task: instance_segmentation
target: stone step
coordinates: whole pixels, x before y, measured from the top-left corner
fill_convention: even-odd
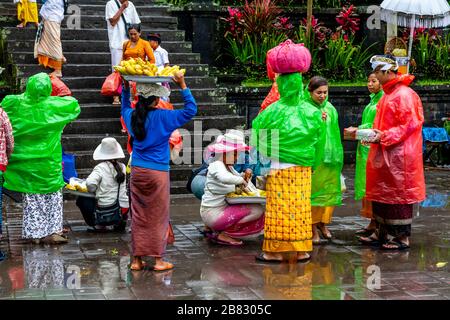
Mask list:
[[[85,53],[90,52],[105,53],[110,54],[109,43],[107,40],[100,41],[94,40],[66,40],[62,43],[63,47],[63,52],[67,53],[70,52],[81,52]],[[192,53],[192,42],[176,41],[164,41],[161,46],[169,52],[169,59],[172,52],[181,53]],[[7,42],[9,52],[33,52],[34,48],[34,42],[26,40],[21,41],[9,40]]]
[[[61,37],[62,41],[69,40],[98,40],[102,41],[108,40],[108,35],[106,27],[105,28],[85,29],[80,29],[76,30],[65,28],[61,28]],[[6,33],[9,40],[27,40],[34,41],[35,37],[35,31],[30,29],[20,29],[13,27],[6,27],[4,29]],[[148,34],[150,32],[155,32],[160,33],[162,38],[165,41],[184,41],[185,37],[185,32],[181,30],[153,29],[145,29],[145,27],[142,31],[144,35]]]
[[[64,134],[61,139],[62,145],[65,151],[68,152],[67,150],[75,151],[79,151],[94,150],[100,144],[102,139],[108,137],[114,137],[121,145],[126,154],[127,135],[119,133],[120,134]]]
[[[226,95],[225,97],[226,90],[222,88],[206,88],[200,89],[196,88],[192,88],[191,92],[198,103],[212,102],[217,103],[226,103]],[[100,88],[96,89],[73,89],[72,92],[73,95],[81,104],[86,103],[112,103],[112,98],[107,96],[102,96],[100,92]],[[176,103],[183,102],[180,90],[176,89],[173,89],[170,96],[171,102]]]
[[[170,191],[171,195],[185,195],[189,194],[189,193],[186,187],[187,181],[187,179],[183,180],[175,180],[171,179],[170,184]],[[87,178],[92,171],[92,169],[77,169],[77,173],[79,178],[83,179]]]
[[[105,79],[104,75],[103,77],[67,77],[61,78],[67,86],[72,89],[93,88],[97,88],[101,89]],[[202,76],[204,77],[186,77],[186,83],[188,83],[190,88],[197,88],[214,87],[217,83],[216,78],[208,77]],[[171,84],[172,87],[176,86],[175,84]]]
[[[112,73],[111,65],[110,63],[106,64],[74,64],[70,63],[63,66],[63,74],[65,77],[94,76],[100,76],[105,77]],[[42,68],[44,67],[37,65],[35,62],[30,64],[17,64],[20,73],[17,75],[22,78],[26,78],[37,73],[42,72],[49,72],[50,69]],[[186,70],[186,76],[201,76],[208,75],[209,71],[208,65],[204,64],[187,64],[183,63],[178,65]]]
[[[97,5],[101,5],[105,6],[108,1],[106,0],[74,0],[69,3],[74,4],[80,4],[80,5],[84,4]],[[148,5],[154,6],[155,5],[153,1],[149,0],[135,0],[133,1],[132,1],[135,6],[139,6]]]
[[[116,135],[121,133],[121,124],[119,118],[99,118],[97,119],[77,119],[65,127],[64,134],[103,134],[107,133],[111,135]],[[245,125],[245,118],[237,115],[222,115],[218,116],[194,117],[194,119],[182,127],[187,130],[194,130],[194,125],[201,126],[204,130],[211,129],[224,130],[238,126]]]
[[[98,15],[102,12],[97,12],[94,14],[89,14],[83,13],[79,18],[75,16],[66,16],[61,25],[62,28],[73,29],[81,28],[84,29],[104,29],[108,27],[104,15]],[[143,33],[142,37],[146,38],[148,33],[153,31],[151,29],[159,29],[176,30],[178,25],[177,18],[167,15],[153,15],[140,16],[141,22],[141,28],[144,30],[148,30],[148,32]],[[3,9],[0,3],[0,10],[2,13],[2,18],[0,21],[0,27],[15,27],[18,23],[16,9]],[[36,27],[32,24],[27,25],[27,30],[36,30]]]
[[[69,63],[78,64],[107,64],[111,62],[111,57],[109,52],[65,52],[64,55]],[[197,53],[170,53],[170,60],[171,64],[179,64],[183,63],[192,64],[200,63],[200,55]],[[22,64],[31,64],[36,62],[33,52],[14,52],[13,58],[15,63]]]
[[[88,174],[90,169],[91,170],[100,162],[93,160],[93,151],[67,151],[67,152],[75,155],[77,171],[82,170]],[[193,168],[194,169],[200,166],[198,165],[192,165],[186,164],[188,165],[170,165],[170,176],[171,180],[178,181],[188,181]],[[121,161],[126,164],[128,161],[128,157],[127,157]]]
[[[136,5],[136,1],[133,1],[139,16],[170,16],[170,6],[147,5],[149,4],[143,5]],[[79,4],[79,1],[76,2],[81,11],[81,15],[97,15],[101,13],[104,15],[105,11],[105,5],[106,1],[104,1],[100,4],[90,4],[94,2],[90,1],[89,0],[89,4]],[[104,16],[103,17],[104,20]]]
[[[151,29],[165,29],[176,30],[178,22],[176,17],[166,16],[155,16],[157,15],[149,16],[145,15],[140,15],[142,29],[151,31]],[[107,28],[107,22],[104,15],[98,15],[98,12],[94,15],[82,12],[79,22],[81,28],[86,29],[103,29]],[[73,28],[75,23],[76,23],[76,19],[66,17],[66,18],[62,23],[62,27]],[[143,35],[144,39],[146,36],[146,32]]]
[[[80,119],[98,118],[102,118],[106,117],[109,118],[120,117],[120,106],[109,104],[82,104],[81,107]],[[202,103],[198,105],[198,111],[197,115],[200,116],[228,115],[236,114],[236,108],[234,104],[208,103]],[[175,109],[179,109],[183,108],[183,103],[177,103],[173,105]]]

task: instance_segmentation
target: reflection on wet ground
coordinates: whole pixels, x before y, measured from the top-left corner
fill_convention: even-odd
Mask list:
[[[351,167],[346,169],[348,193],[343,206],[337,210],[330,229],[336,238],[328,245],[316,246],[308,263],[287,264],[267,264],[257,263],[254,257],[260,250],[262,238],[247,241],[242,248],[218,246],[208,243],[198,231],[202,226],[198,213],[199,203],[196,199],[172,199],[172,219],[176,240],[175,244],[168,247],[167,258],[176,265],[175,270],[164,272],[145,271],[133,272],[128,271],[130,234],[109,233],[101,234],[89,233],[79,213],[71,201],[65,205],[66,221],[71,228],[69,244],[61,246],[35,246],[21,242],[21,215],[20,206],[5,199],[4,209],[7,213],[5,217],[4,239],[0,241],[0,250],[6,254],[6,259],[0,262],[0,299],[36,299],[59,300],[90,299],[224,299],[316,299],[350,300],[357,299],[450,299],[449,253],[450,249],[449,171],[427,171],[427,198],[417,210],[413,225],[412,245],[410,250],[401,252],[385,252],[359,245],[353,233],[367,224],[367,220],[358,216],[360,205],[351,198],[353,187]]]

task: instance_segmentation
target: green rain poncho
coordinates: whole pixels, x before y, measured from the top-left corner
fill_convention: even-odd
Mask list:
[[[293,74],[280,75],[277,79],[277,83],[280,95],[280,99],[276,102],[272,104],[257,116],[252,123],[252,130],[251,145],[256,147],[258,151],[267,157],[285,163],[291,163],[306,167],[313,166],[315,161],[316,147],[323,124],[321,118],[321,113],[317,108],[313,108],[308,104],[304,103],[302,98],[303,88],[302,77],[300,73],[291,73]]]
[[[55,192],[61,189],[64,185],[62,170],[62,156],[61,135],[65,126],[78,117],[80,110],[77,100],[71,97],[50,97],[52,90],[51,80],[46,73],[39,73],[29,78],[25,93],[18,95],[8,95],[2,100],[1,105],[9,117],[12,125],[15,142],[15,146],[6,171],[4,175],[5,182],[4,187],[17,192],[43,194]]]
[[[306,103],[311,106],[316,108],[322,114],[323,111],[327,113],[327,119],[325,122],[325,134],[320,137],[318,144],[318,154],[316,161],[315,169],[312,176],[312,183],[311,206],[334,206],[342,204],[342,197],[340,177],[343,165],[343,149],[341,141],[340,132],[338,121],[338,113],[332,104],[328,102],[328,99],[320,105],[313,101],[309,92],[305,92],[304,97]]]
[[[359,141],[358,143],[356,157],[355,187],[355,199],[358,200],[362,199],[365,195],[366,187],[366,167],[370,146],[363,146]],[[365,108],[363,112],[362,119],[362,124],[357,128],[362,129],[367,129],[372,128],[373,124],[376,114],[376,107],[379,100],[380,100],[384,93],[385,92],[381,91],[376,94],[371,94],[370,97],[371,99],[369,104]]]

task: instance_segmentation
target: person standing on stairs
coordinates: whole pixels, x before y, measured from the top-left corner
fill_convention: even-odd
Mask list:
[[[38,60],[38,64],[55,70],[51,74],[60,78],[62,77],[62,65],[67,62],[67,61],[63,54],[61,38],[61,23],[64,18],[65,10],[65,0],[46,0],[40,11],[42,21],[38,28],[34,49],[34,57]]]
[[[149,42],[141,38],[141,26],[138,24],[133,24],[128,27],[129,40],[124,42],[123,47],[123,55],[122,60],[128,60],[132,58],[136,59],[140,58],[144,61],[148,61],[154,64],[156,62],[153,50],[151,47]]]
[[[14,3],[17,4],[17,17],[20,22],[22,22],[16,27],[19,28],[25,28],[28,22],[33,23],[38,27],[39,26],[38,17],[38,13],[36,0],[14,0]]]
[[[13,129],[15,144],[7,169],[4,175],[5,182],[4,187],[9,190],[23,193],[23,215],[22,238],[31,240],[34,244],[45,243],[56,244],[65,243],[69,240],[63,235],[63,200],[62,189],[65,184],[63,179],[61,135],[65,126],[77,118],[80,113],[80,107],[77,100],[72,97],[61,97],[51,96],[52,88],[50,77],[45,73],[40,73],[29,77],[24,94],[6,96],[0,104],[10,119]]]
[[[169,166],[170,158],[169,139],[173,131],[189,122],[197,114],[197,104],[185,82],[183,74],[179,71],[172,80],[179,85],[184,102],[184,108],[179,110],[167,110],[155,108],[161,97],[168,96],[169,90],[157,84],[137,84],[138,99],[135,110],[131,108],[129,82],[125,80],[122,92],[122,115],[128,131],[133,139],[133,154],[131,164],[131,174],[130,179],[132,255],[131,269],[136,271],[143,270],[145,264],[142,260],[142,256],[150,256],[155,258],[156,262],[152,269],[159,271],[172,269],[174,265],[162,259],[169,239],[170,229],[169,218],[170,196],[170,185]]]
[[[124,52],[123,51],[124,42],[128,39],[128,26],[133,25],[140,24],[141,22],[135,7],[131,1],[123,0],[111,0],[107,2],[105,12],[105,17],[107,24],[109,44],[111,55],[111,61],[112,67],[119,65],[123,57]],[[120,104],[119,96],[115,96],[113,104]],[[112,70],[114,72],[113,67]]]
[[[158,68],[163,68],[169,66],[169,63],[168,52],[160,46],[161,42],[161,35],[158,33],[153,33],[149,34],[148,39],[153,50],[156,61],[155,63]],[[161,84],[163,86],[170,90],[170,85],[167,81]],[[165,101],[169,101],[168,97],[161,98]]]

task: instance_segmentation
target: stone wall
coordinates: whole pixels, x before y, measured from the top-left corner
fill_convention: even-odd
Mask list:
[[[364,87],[330,87],[330,101],[337,109],[339,116],[339,123],[342,135],[344,128],[358,125],[361,120],[362,111],[369,101],[368,90]],[[418,93],[422,100],[424,109],[425,126],[437,126],[442,127],[443,123],[441,119],[450,116],[450,85],[443,85],[441,86],[413,86],[413,89]],[[258,114],[260,105],[265,97],[268,93],[270,88],[253,88],[235,87],[229,86],[227,96],[228,102],[235,103],[238,111],[241,115],[246,117],[247,127],[251,127],[251,122]],[[344,141],[345,159],[345,163],[354,163],[356,143],[351,141]]]

